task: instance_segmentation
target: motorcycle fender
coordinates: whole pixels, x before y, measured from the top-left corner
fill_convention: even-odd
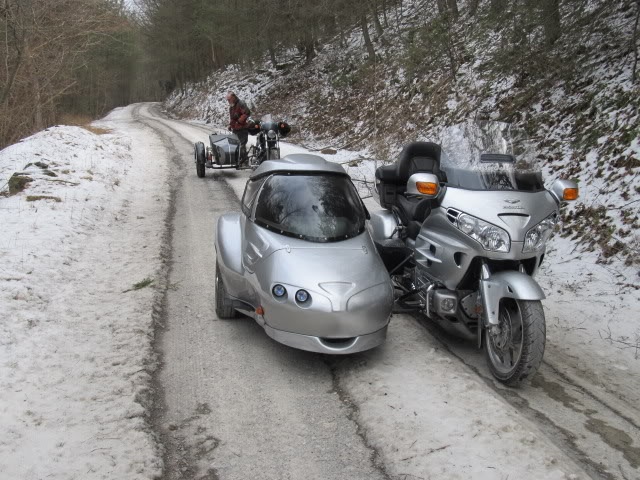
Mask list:
[[[498,313],[500,300],[503,298],[512,298],[522,300],[542,300],[546,298],[544,293],[541,288],[533,278],[526,274],[516,271],[503,271],[490,275],[489,278],[480,280],[480,290],[482,298],[485,315],[485,326],[498,325],[499,321]]]
[[[243,275],[243,270],[241,256],[241,225],[239,213],[230,213],[220,216],[217,223],[216,236],[216,243],[217,258],[221,263],[221,269],[225,271],[230,271],[238,275]]]

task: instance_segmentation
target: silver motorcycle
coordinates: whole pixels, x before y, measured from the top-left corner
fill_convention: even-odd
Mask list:
[[[451,127],[443,131],[441,143],[418,142],[406,145],[397,162],[377,169],[375,195],[383,210],[372,213],[369,227],[376,246],[391,276],[396,293],[396,303],[401,309],[419,311],[453,333],[477,342],[479,349],[483,346],[490,371],[497,379],[508,385],[516,385],[535,373],[542,361],[546,337],[545,317],[541,301],[546,297],[534,277],[545,257],[546,244],[559,220],[559,207],[564,202],[578,199],[577,183],[558,179],[549,190],[545,189],[541,173],[525,138],[507,124],[494,122],[474,122]]]

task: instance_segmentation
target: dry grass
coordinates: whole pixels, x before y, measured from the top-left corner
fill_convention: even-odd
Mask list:
[[[108,134],[112,132],[111,130],[99,127],[92,126],[91,123],[93,120],[90,116],[86,115],[74,114],[64,114],[60,116],[60,123],[65,125],[76,126],[83,128],[95,134],[99,135]]]
[[[52,200],[58,203],[62,202],[61,198],[60,197],[44,195],[35,195],[31,196],[27,196],[25,201],[32,202],[42,200]]]
[[[141,281],[136,283],[130,288],[123,291],[122,293],[127,293],[131,291],[134,291],[142,289],[151,285],[154,283],[154,280],[148,277]]]
[[[14,195],[26,189],[29,183],[35,181],[31,177],[17,173],[14,173],[10,178],[8,182],[8,191],[9,195]]]

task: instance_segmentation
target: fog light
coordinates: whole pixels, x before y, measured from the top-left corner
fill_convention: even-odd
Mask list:
[[[272,291],[273,295],[279,298],[283,297],[286,293],[286,291],[285,287],[279,284],[276,284],[272,289]]]
[[[296,300],[301,303],[308,301],[309,297],[309,295],[307,291],[303,290],[298,290],[296,293]]]
[[[450,298],[446,298],[442,300],[440,305],[442,310],[447,311],[453,311],[455,307],[455,301]]]

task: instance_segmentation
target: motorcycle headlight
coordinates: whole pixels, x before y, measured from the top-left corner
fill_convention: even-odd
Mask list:
[[[552,234],[557,221],[557,216],[555,212],[546,218],[527,232],[524,243],[523,249],[523,253],[528,253],[537,251],[543,249],[546,245],[546,243]]]
[[[273,130],[269,130],[267,134],[268,138],[271,139],[275,139],[276,137],[276,132]]]
[[[503,229],[489,223],[467,214],[460,214],[457,218],[456,225],[461,231],[481,244],[485,250],[508,253],[510,249],[510,238],[507,232]]]

